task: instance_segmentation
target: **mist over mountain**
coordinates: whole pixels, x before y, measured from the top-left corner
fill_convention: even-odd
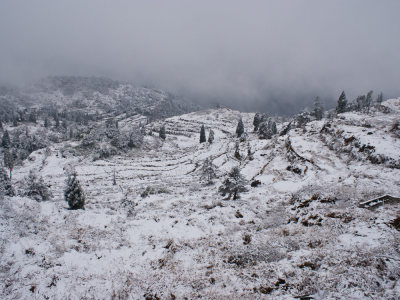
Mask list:
[[[94,76],[129,82],[137,86],[149,86],[165,90],[200,103],[211,104],[218,103],[246,111],[262,110],[266,112],[292,114],[311,103],[317,94],[327,107],[332,107],[341,91],[345,90],[351,99],[370,90],[383,91],[389,98],[400,94],[398,83],[400,76],[400,67],[398,30],[400,23],[397,13],[400,9],[400,1],[392,0],[381,2],[366,0],[323,2],[312,0],[305,3],[298,1],[254,1],[250,3],[239,1],[184,1],[174,0],[163,3],[147,1],[51,1],[47,0],[31,1],[11,1],[5,0],[0,2],[0,81],[7,83],[31,83],[50,75]]]

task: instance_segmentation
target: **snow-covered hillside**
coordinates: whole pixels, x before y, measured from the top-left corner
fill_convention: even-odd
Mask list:
[[[384,102],[385,109],[367,114],[352,112],[341,114],[337,118],[311,122],[303,129],[293,129],[288,134],[261,141],[253,131],[253,114],[234,111],[224,108],[189,113],[146,125],[146,131],[155,133],[146,135],[141,149],[105,160],[93,160],[89,157],[60,154],[68,142],[50,145],[50,151],[40,150],[32,153],[22,166],[16,166],[13,173],[13,183],[18,192],[24,189],[24,178],[35,168],[51,186],[52,201],[40,202],[21,196],[7,197],[0,201],[0,294],[2,299],[256,299],[400,299],[400,241],[399,224],[392,221],[400,217],[400,202],[386,203],[374,209],[359,208],[359,203],[383,195],[400,196],[400,98]],[[74,167],[86,195],[85,210],[68,210],[63,195],[67,172]],[[225,200],[217,191],[228,172],[237,165],[249,183],[239,200]],[[217,177],[210,186],[201,179],[203,162],[209,157],[217,168]],[[198,143],[201,124],[215,132],[214,143]],[[234,133],[240,116],[245,123],[245,138],[238,139]],[[157,135],[161,124],[166,124],[167,139],[163,142]],[[258,180],[261,184],[253,187],[249,184]],[[239,142],[239,155],[234,155]],[[285,125],[278,123],[278,131]],[[117,184],[113,185],[114,171]]]

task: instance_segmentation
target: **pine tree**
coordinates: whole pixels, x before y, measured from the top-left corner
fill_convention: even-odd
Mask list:
[[[117,185],[116,178],[116,172],[114,168],[113,173],[113,185]]]
[[[47,186],[45,184],[43,178],[38,176],[35,172],[31,171],[30,171],[28,176],[26,179],[26,189],[24,194],[28,197],[29,197],[37,201],[45,201],[50,199],[51,195],[49,191]]]
[[[346,111],[347,101],[346,96],[344,91],[343,90],[338,100],[336,110],[337,113],[342,113]]]
[[[241,160],[240,149],[240,145],[239,141],[236,141],[235,148],[234,157],[239,160]]]
[[[383,93],[382,92],[378,94],[376,101],[379,105],[380,104],[383,102]]]
[[[260,138],[265,139],[271,139],[273,135],[274,135],[277,133],[277,129],[276,124],[270,117],[267,121],[261,123],[259,127],[259,132]]]
[[[208,140],[209,143],[212,144],[214,140],[214,132],[211,128],[210,130]]]
[[[260,124],[261,123],[261,119],[262,117],[260,113],[256,113],[253,120],[254,130],[254,132],[257,132]]]
[[[229,200],[233,195],[233,200],[235,200],[239,198],[239,194],[248,190],[245,186],[247,182],[244,178],[240,172],[240,170],[238,167],[234,167],[229,173],[228,176],[223,183],[223,185],[219,188],[219,192],[224,196],[228,193],[226,200]]]
[[[10,148],[11,144],[10,138],[9,134],[7,130],[5,130],[2,138],[2,147],[7,149]]]
[[[4,165],[9,171],[10,180],[12,177],[12,171],[14,167],[14,159],[13,155],[7,147],[4,151],[4,155],[3,159]]]
[[[270,126],[272,134],[274,135],[277,134],[277,129],[276,122],[272,120],[271,121]]]
[[[73,173],[69,175],[67,182],[67,186],[64,192],[64,197],[68,204],[70,209],[84,209],[85,201],[85,199],[83,191],[77,178],[77,174],[78,173],[74,172]]]
[[[323,116],[323,109],[320,102],[318,95],[315,99],[314,104],[314,108],[313,113],[316,120],[321,120]]]
[[[1,120],[0,121],[0,130],[3,130],[3,124]]]
[[[166,124],[162,125],[159,131],[159,137],[164,140],[166,139],[166,130],[165,125]]]
[[[240,120],[238,122],[236,130],[237,137],[241,137],[241,136],[244,132],[244,125],[241,117]]]
[[[369,113],[371,104],[372,104],[372,96],[373,92],[371,89],[367,94],[365,101],[365,107],[367,108],[367,112]]]
[[[11,181],[4,168],[0,167],[0,196],[5,195],[10,196],[14,196],[15,194]]]
[[[45,118],[44,121],[44,127],[47,128],[49,127],[49,123],[48,118]]]
[[[83,125],[87,126],[89,122],[89,115],[86,113],[83,119]]]
[[[206,142],[206,138],[205,127],[204,125],[201,126],[200,135],[200,143],[202,143]]]
[[[356,100],[357,108],[355,108],[359,111],[360,111],[365,107],[366,97],[365,95],[361,95],[356,98]]]

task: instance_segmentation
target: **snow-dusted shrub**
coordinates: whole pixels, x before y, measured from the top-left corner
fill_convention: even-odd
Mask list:
[[[49,143],[47,136],[47,131],[39,130],[35,132],[29,132],[28,128],[23,129],[18,129],[13,132],[12,143],[13,152],[15,153],[14,158],[17,163],[21,162],[29,156],[33,152],[39,149],[45,148]]]
[[[107,158],[112,156],[116,154],[118,152],[116,148],[105,142],[102,142],[98,147],[93,155],[93,158],[94,160]]]
[[[65,188],[64,195],[65,201],[67,201],[70,208],[71,209],[84,209],[85,201],[85,197],[81,186],[77,178],[77,174],[78,173],[74,172],[68,176],[66,190]]]
[[[123,134],[118,131],[115,134],[110,140],[110,144],[116,148],[119,149],[126,149],[128,146],[129,140],[129,136],[128,136],[125,134]]]
[[[141,193],[141,197],[144,198],[148,197],[150,194],[154,194],[154,189],[152,187],[148,186],[147,186],[145,190]]]
[[[37,201],[45,201],[50,199],[51,195],[49,191],[47,186],[46,186],[42,177],[38,176],[35,172],[31,171],[30,171],[28,176],[25,181],[26,185],[25,192],[24,190],[24,195]]]
[[[141,129],[137,127],[132,130],[129,135],[129,141],[127,146],[130,148],[138,148],[142,145],[144,137],[144,131]]]
[[[83,135],[82,141],[81,142],[81,146],[84,147],[91,147],[95,145],[96,141],[96,137],[94,131],[90,131],[89,133]]]
[[[145,190],[141,193],[141,197],[144,198],[148,197],[149,195],[162,194],[167,194],[171,192],[167,189],[163,187],[156,188],[151,186],[147,186]]]
[[[270,245],[260,246],[252,246],[251,245],[237,247],[239,249],[232,250],[231,254],[227,258],[226,262],[230,264],[234,264],[239,267],[244,267],[250,265],[254,265],[260,262],[275,262],[280,260],[284,258],[285,254],[281,248]]]
[[[400,138],[400,121],[398,120],[396,120],[391,127],[390,132],[394,133],[395,135],[396,136]]]

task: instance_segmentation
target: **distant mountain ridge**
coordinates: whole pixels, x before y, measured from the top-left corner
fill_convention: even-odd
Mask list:
[[[162,90],[144,87],[137,87],[132,84],[119,82],[111,79],[100,77],[56,76],[52,76],[43,79],[32,86],[20,89],[2,88],[0,92],[0,100],[17,106],[28,107],[39,107],[42,105],[51,105],[59,110],[68,109],[76,109],[89,114],[110,114],[114,116],[125,113],[129,116],[139,114],[146,116],[150,119],[156,119],[169,117],[189,112],[199,108],[189,101],[180,98],[172,94]]]

